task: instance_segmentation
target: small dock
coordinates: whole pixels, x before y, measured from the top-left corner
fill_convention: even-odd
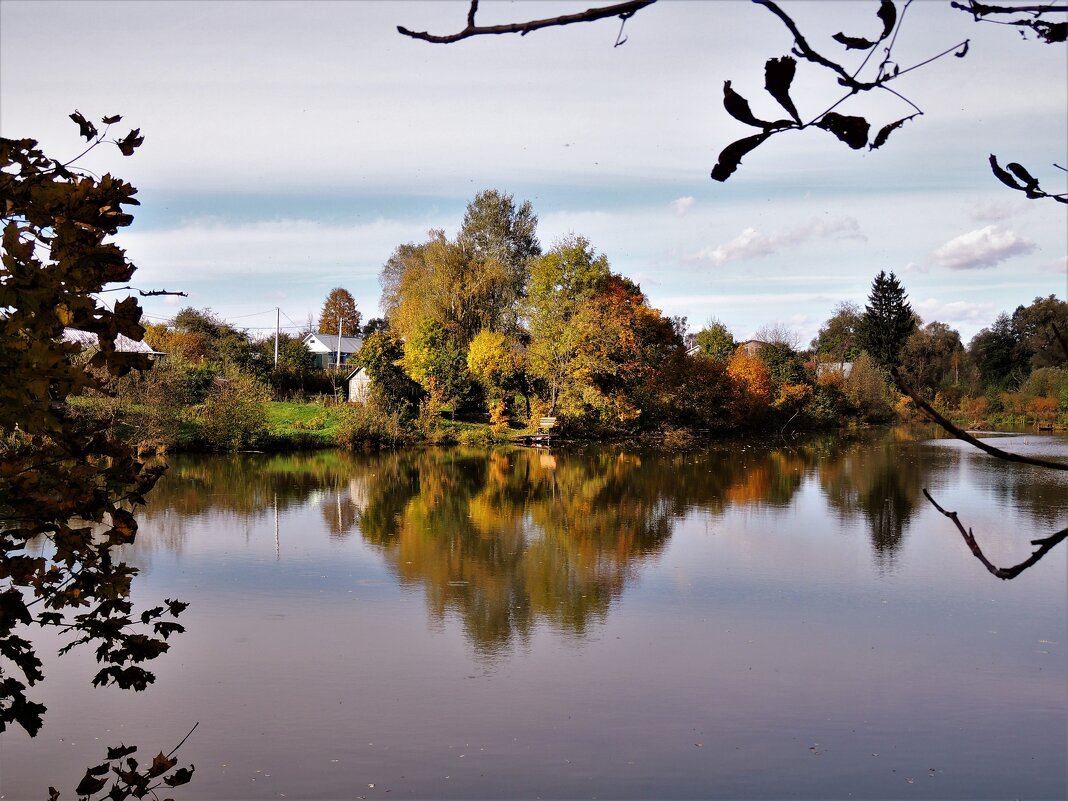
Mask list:
[[[517,437],[516,441],[528,446],[539,447],[547,447],[552,444],[558,427],[558,422],[556,417],[540,417],[537,431],[533,434]]]

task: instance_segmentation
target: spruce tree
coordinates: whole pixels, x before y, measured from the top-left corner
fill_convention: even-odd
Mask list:
[[[906,341],[916,327],[915,318],[903,287],[892,271],[888,276],[885,271],[880,271],[873,281],[867,304],[858,327],[857,337],[861,347],[882,366],[895,369],[900,363],[902,351]]]

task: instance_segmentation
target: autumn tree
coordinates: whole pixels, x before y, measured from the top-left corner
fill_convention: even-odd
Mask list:
[[[341,287],[336,287],[329,292],[320,313],[318,324],[318,331],[326,333],[337,334],[340,325],[341,335],[347,337],[355,337],[360,336],[361,332],[360,324],[362,317],[355,300],[349,291]]]
[[[744,426],[758,421],[765,414],[772,400],[772,382],[770,373],[766,365],[759,357],[748,354],[740,348],[728,360],[726,370],[732,382],[732,394],[731,409],[735,424]]]
[[[467,364],[470,374],[483,388],[492,414],[502,419],[511,416],[511,406],[516,394],[521,391],[526,398],[527,390],[524,355],[520,344],[516,339],[499,332],[483,330],[471,341],[467,355]]]
[[[504,330],[514,330],[517,324],[516,313],[518,303],[524,294],[532,260],[542,253],[536,233],[538,220],[529,201],[524,201],[517,206],[512,195],[495,190],[485,190],[477,195],[467,206],[457,240],[473,260],[481,262],[496,261],[503,267],[507,280],[499,287],[503,295],[490,303],[500,310],[500,319],[494,322]]]
[[[524,306],[524,320],[531,339],[528,351],[528,369],[532,377],[542,383],[550,409],[555,411],[559,400],[574,386],[575,370],[580,344],[579,333],[572,323],[580,308],[594,296],[611,274],[606,255],[596,253],[589,241],[581,237],[572,236],[561,241],[533,263]]]
[[[412,337],[424,320],[433,320],[439,324],[464,348],[481,329],[499,330],[503,318],[510,280],[504,263],[494,258],[477,259],[460,244],[447,239],[443,231],[431,231],[427,242],[417,245],[408,243],[397,247],[380,274],[383,288],[382,303],[391,329],[404,339]]]
[[[134,541],[138,527],[132,510],[143,502],[163,471],[140,462],[131,445],[108,430],[81,424],[71,413],[67,400],[90,391],[108,392],[107,378],[150,367],[144,355],[117,352],[117,335],[142,340],[141,309],[132,295],[108,307],[96,300],[109,284],[128,282],[136,268],[109,238],[134,219],[125,207],[138,204],[135,187],[110,174],[97,176],[76,167],[77,158],[65,162],[45,155],[33,139],[0,139],[0,219],[3,225],[0,307],[0,480],[0,654],[0,732],[17,723],[32,736],[39,731],[46,708],[28,695],[28,688],[45,678],[31,638],[36,626],[60,631],[67,641],[61,652],[82,644],[92,647],[101,666],[93,683],[143,691],[155,678],[144,664],[169,650],[169,638],[183,629],[174,619],[186,605],[172,600],[135,614],[130,587],[139,570],[121,560],[119,548]],[[103,118],[103,131],[78,112],[70,115],[88,144],[83,153],[109,141],[128,156],[144,141],[137,129],[118,139],[106,138],[118,115]],[[91,332],[98,336],[98,348],[90,359],[75,359],[79,347],[62,341],[65,326]],[[88,773],[79,794],[94,794],[106,786],[110,763],[102,778]],[[113,784],[134,780],[155,784],[132,764]],[[166,758],[153,777],[170,771],[177,763]],[[168,776],[176,785],[189,780],[187,772]]]

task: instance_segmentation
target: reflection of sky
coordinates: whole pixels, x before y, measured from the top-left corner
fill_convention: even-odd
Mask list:
[[[788,505],[737,504],[715,513],[693,508],[678,520],[662,552],[631,563],[632,575],[603,618],[579,637],[538,621],[529,637],[491,660],[477,655],[456,612],[430,621],[422,584],[400,585],[387,559],[355,531],[343,539],[329,535],[317,499],[280,510],[276,553],[274,513],[269,507],[248,518],[210,513],[184,521],[180,550],[153,549],[150,525],[137,545],[152,556],[152,570],[137,592],[141,598],[180,597],[194,602],[182,620],[190,628],[158,666],[160,682],[146,694],[87,690],[89,669],[75,657],[48,668],[46,729],[32,745],[7,737],[2,754],[6,795],[29,795],[46,759],[50,784],[72,777],[119,740],[169,748],[198,719],[202,725],[180,754],[198,766],[190,798],[493,797],[660,797],[928,798],[1063,797],[1066,754],[1065,553],[1055,554],[1013,583],[991,578],[936,511],[920,504],[890,565],[875,556],[866,518],[829,511],[816,472],[809,470]],[[925,476],[950,508],[966,508],[984,545],[1018,548],[1034,512],[1002,508],[997,490],[975,482],[975,466],[967,456]],[[919,459],[928,445],[898,455]]]

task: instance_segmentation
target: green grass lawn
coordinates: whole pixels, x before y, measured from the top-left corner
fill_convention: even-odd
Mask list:
[[[342,407],[290,402],[270,402],[268,406],[268,428],[272,439],[304,446],[318,445],[327,447],[336,446]]]

